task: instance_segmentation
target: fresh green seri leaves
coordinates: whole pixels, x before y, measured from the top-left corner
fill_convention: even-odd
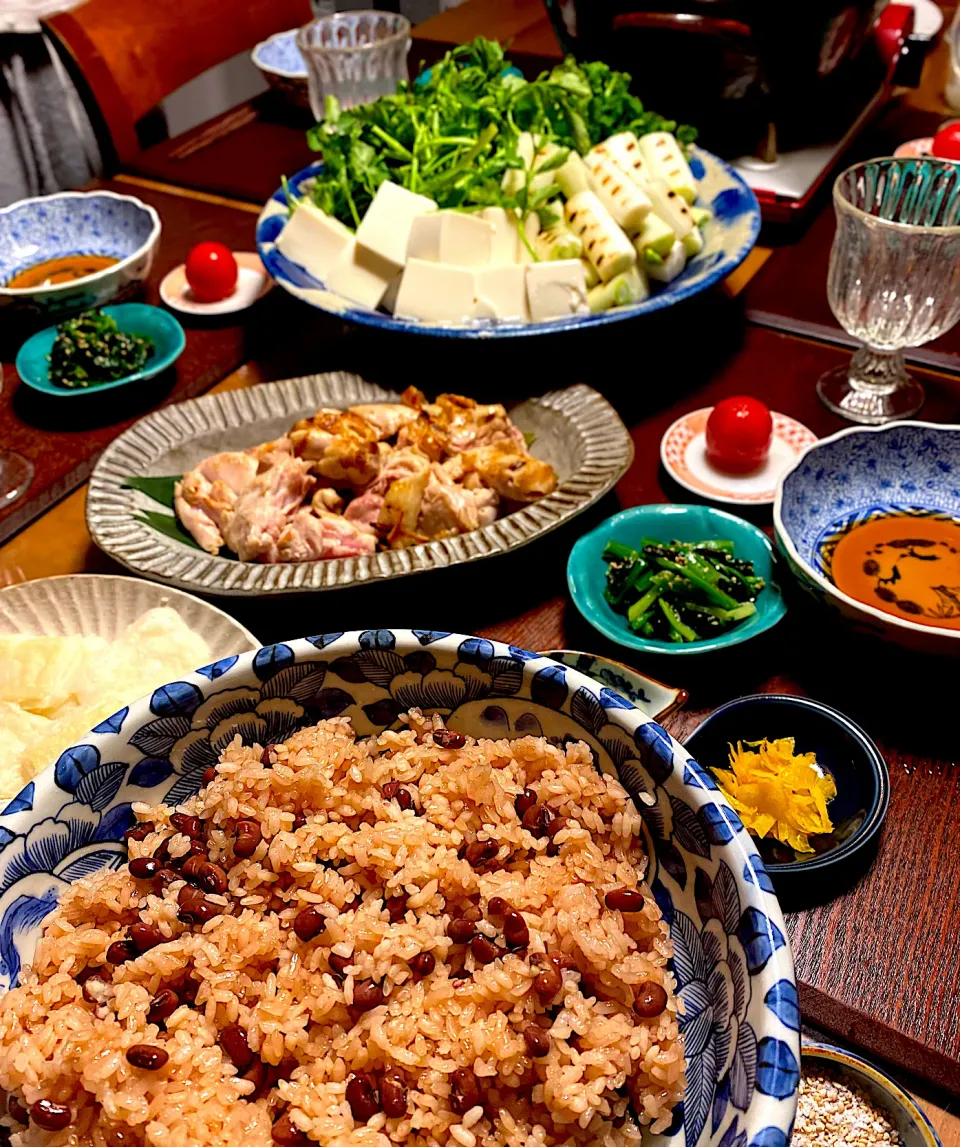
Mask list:
[[[315,204],[347,225],[356,228],[381,183],[388,180],[436,200],[440,208],[479,209],[486,206],[519,207],[523,214],[538,208],[546,197],[533,198],[526,187],[512,196],[501,187],[505,171],[525,166],[516,148],[520,133],[527,131],[564,149],[538,166],[543,173],[559,169],[572,148],[582,154],[616,131],[673,131],[685,147],[696,138],[695,128],[678,125],[647,109],[629,90],[630,76],[599,62],[579,64],[571,57],[530,83],[515,74],[503,74],[506,64],[501,44],[481,38],[456,48],[411,84],[403,83],[396,94],[347,110],[328,97],[324,120],[309,131],[309,146],[322,154],[324,170],[311,189]]]

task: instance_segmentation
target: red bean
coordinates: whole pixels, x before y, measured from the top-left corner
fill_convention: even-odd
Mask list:
[[[98,974],[103,978],[110,978],[109,972],[103,971],[102,967],[97,965],[90,965],[83,969],[74,976],[75,982],[79,985],[83,985],[93,976]]]
[[[401,1118],[407,1113],[408,1105],[408,1091],[401,1072],[395,1068],[388,1068],[381,1077],[380,1094],[383,1112],[390,1118]]]
[[[200,892],[200,898],[188,900],[180,909],[178,913],[178,919],[188,925],[203,924],[219,915],[223,915],[224,910],[222,906],[206,900]]]
[[[350,1075],[347,1082],[345,1095],[354,1119],[358,1122],[364,1124],[381,1110],[379,1097],[370,1076],[364,1072],[358,1072]]]
[[[641,892],[626,888],[617,888],[607,891],[604,898],[606,907],[611,910],[616,910],[629,913],[641,911],[644,907],[644,898]]]
[[[667,1005],[668,998],[665,989],[659,984],[653,981],[644,981],[637,986],[634,1002],[634,1011],[640,1017],[646,1019],[653,1018],[662,1014]]]
[[[7,1112],[9,1116],[17,1122],[23,1125],[27,1125],[29,1121],[29,1113],[23,1103],[14,1095],[10,1094],[7,1098]]]
[[[211,766],[204,770],[202,777],[202,785],[205,787],[217,779],[217,772],[216,768]]]
[[[383,1004],[385,999],[381,985],[371,980],[364,980],[354,985],[353,1002],[354,1010],[361,1013],[371,1010]]]
[[[550,1038],[546,1032],[535,1024],[531,1024],[524,1029],[523,1036],[528,1055],[532,1058],[543,1058],[549,1054],[550,1046]]]
[[[158,896],[162,896],[165,889],[173,882],[181,878],[172,868],[161,868],[152,879],[151,884],[153,893]]]
[[[132,859],[129,863],[129,870],[132,876],[136,879],[142,880],[151,879],[162,869],[160,863],[155,857],[149,856],[142,856]]]
[[[536,793],[530,787],[525,787],[520,794],[515,800],[515,807],[518,817],[523,818],[529,809],[536,805],[537,799]]]
[[[293,1123],[289,1114],[285,1114],[273,1125],[271,1133],[272,1141],[284,1147],[307,1147],[312,1142],[309,1138],[298,1126]]]
[[[136,948],[132,942],[128,940],[114,941],[108,948],[106,956],[108,963],[115,965],[121,964],[136,958],[138,954]]]
[[[279,746],[275,743],[270,743],[263,747],[261,754],[261,763],[264,767],[271,768],[276,762],[276,751]]]
[[[478,935],[473,938],[470,945],[472,954],[477,962],[482,965],[487,965],[493,962],[499,956],[503,954],[501,950],[487,937],[482,935]]]
[[[526,947],[529,942],[529,929],[524,918],[520,912],[512,909],[505,912],[503,930],[505,938],[509,947],[515,949]]]
[[[534,805],[528,809],[522,818],[523,827],[540,839],[548,834],[548,829],[554,815],[548,807],[541,805]]]
[[[170,1017],[180,1004],[180,1000],[176,992],[169,988],[163,988],[152,998],[147,1017],[149,1023],[162,1024]]]
[[[182,866],[181,873],[182,877],[196,884],[201,867],[208,861],[200,856],[190,855]]]
[[[477,1082],[473,1073],[463,1068],[456,1068],[452,1074],[450,1082],[451,1090],[451,1106],[456,1114],[461,1115],[465,1114],[480,1103],[480,1094]]]
[[[447,927],[447,934],[455,944],[465,944],[471,941],[476,933],[476,929],[473,923],[461,918],[454,918],[449,923]]]
[[[487,910],[489,915],[502,917],[510,910],[510,906],[506,900],[500,896],[493,896],[488,903]]]
[[[478,841],[471,842],[466,848],[464,857],[471,867],[477,869],[486,865],[496,857],[500,847],[497,842],[492,840]]]
[[[443,749],[448,750],[452,750],[462,748],[466,742],[466,738],[462,733],[444,728],[433,730],[433,742]]]
[[[326,929],[326,921],[324,916],[316,906],[312,905],[299,911],[294,920],[293,927],[298,938],[305,943],[314,939]]]
[[[547,852],[547,856],[555,856],[559,855],[560,845],[553,839],[560,831],[568,826],[571,822],[567,817],[559,816],[550,822],[547,828],[547,834],[549,841]]]
[[[94,1006],[99,1006],[104,1002],[103,997],[103,989],[108,986],[108,982],[102,975],[94,975],[87,979],[82,988],[82,997],[88,1003]]]
[[[49,1099],[41,1099],[31,1105],[29,1109],[30,1117],[37,1126],[46,1131],[59,1131],[69,1126],[72,1121],[72,1114],[70,1109],[67,1105],[55,1102]]]
[[[346,972],[346,968],[353,963],[353,957],[345,957],[330,951],[328,954],[328,962],[333,976],[340,981],[344,979]]]
[[[169,1053],[162,1048],[151,1044],[137,1044],[128,1049],[126,1055],[127,1060],[132,1066],[141,1070],[154,1071],[162,1069],[167,1063],[169,1059]]]
[[[125,840],[143,841],[151,832],[155,831],[155,824],[151,821],[142,822],[128,829],[124,834]]]
[[[255,852],[262,840],[262,831],[259,823],[253,820],[242,820],[237,823],[236,836],[234,844],[234,854],[241,859],[249,858]]]
[[[170,823],[178,832],[183,833],[192,839],[200,839],[204,836],[203,827],[203,822],[199,817],[178,812],[170,815]]]
[[[164,942],[165,938],[159,928],[153,924],[143,923],[135,923],[130,928],[130,939],[140,953],[148,951]]]
[[[397,923],[403,920],[406,912],[407,896],[405,893],[397,896],[388,897],[384,899],[384,906],[388,913],[389,917],[391,923]]]
[[[560,972],[553,964],[548,964],[536,977],[534,983],[534,990],[543,1003],[553,999],[559,992],[562,986],[562,977]]]
[[[221,1047],[238,1069],[242,1071],[252,1063],[255,1057],[248,1044],[245,1031],[237,1024],[232,1024],[223,1028],[219,1034],[218,1041]]]
[[[201,864],[196,876],[197,884],[208,893],[222,894],[227,890],[228,882],[226,873],[222,867],[210,861],[206,861]]]
[[[434,956],[431,952],[421,952],[409,961],[409,965],[416,979],[419,980],[427,977],[432,973],[436,965],[436,960]]]

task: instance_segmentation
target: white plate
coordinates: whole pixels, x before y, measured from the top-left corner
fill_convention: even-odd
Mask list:
[[[746,504],[761,505],[773,503],[779,478],[794,464],[797,455],[818,439],[809,429],[788,416],[773,412],[774,432],[770,452],[764,465],[748,475],[732,475],[718,470],[707,461],[705,432],[707,420],[713,408],[702,408],[676,419],[661,440],[661,460],[670,477],[684,488],[708,500],[728,504]]]
[[[160,285],[160,297],[166,305],[180,312],[200,316],[211,316],[232,313],[248,308],[271,289],[273,283],[255,252],[233,252],[238,265],[238,279],[234,291],[224,299],[206,303],[196,300],[187,282],[184,264],[180,264],[166,275]]]

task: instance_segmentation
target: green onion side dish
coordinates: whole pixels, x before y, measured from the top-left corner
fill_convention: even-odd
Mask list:
[[[87,311],[58,325],[50,356],[50,379],[64,388],[88,388],[129,376],[141,370],[155,351],[154,341],[150,338],[120,331],[115,319],[97,309]]]
[[[607,543],[602,556],[607,564],[605,599],[615,611],[624,615],[631,630],[646,637],[677,643],[693,642],[726,632],[756,613],[755,602],[765,584],[763,578],[756,576],[751,562],[735,557],[733,543],[726,540],[713,540],[690,543],[643,538],[640,551],[612,539]]]

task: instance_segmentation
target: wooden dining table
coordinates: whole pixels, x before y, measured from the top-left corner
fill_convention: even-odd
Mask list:
[[[209,322],[185,319],[187,347],[175,370],[119,401],[39,402],[19,381],[12,363],[18,332],[1,330],[0,443],[30,457],[38,473],[25,498],[0,511],[0,584],[61,574],[124,571],[93,546],[84,522],[85,482],[101,450],[138,417],[162,404],[308,373],[347,369],[397,391],[413,383],[430,394],[449,389],[507,403],[580,381],[602,390],[630,430],[636,457],[614,492],[587,514],[531,546],[493,560],[383,584],[282,599],[231,599],[221,603],[265,642],[333,629],[409,626],[476,633],[535,650],[566,648],[607,654],[690,693],[689,703],[666,723],[681,741],[717,706],[739,695],[774,692],[811,696],[844,711],[875,739],[890,768],[891,805],[871,868],[847,886],[811,890],[806,902],[784,903],[805,1021],[818,1033],[881,1061],[919,1097],[948,1147],[960,1147],[960,1120],[951,1113],[960,1096],[960,768],[956,761],[955,662],[921,657],[853,636],[803,600],[782,570],[788,617],[770,633],[726,652],[695,657],[641,656],[609,644],[579,617],[566,592],[565,563],[573,541],[621,506],[693,499],[670,480],[658,461],[661,436],[678,416],[737,393],[753,394],[823,436],[845,425],[816,399],[817,376],[848,361],[850,352],[829,330],[797,327],[805,313],[827,322],[819,300],[804,299],[800,320],[788,314],[789,291],[757,293],[765,275],[781,284],[785,260],[821,259],[832,234],[827,216],[795,235],[767,235],[722,286],[675,308],[596,331],[471,344],[349,327],[275,289],[250,312]],[[223,117],[147,154],[100,185],[153,203],[165,225],[157,262],[144,289],[144,300],[157,304],[159,281],[200,238],[220,238],[236,249],[253,249],[257,205],[306,157],[302,117],[267,100],[233,111],[226,130]],[[472,0],[417,32],[425,57],[482,26],[485,34],[510,39],[534,60],[558,53],[538,0]],[[875,125],[870,146],[895,147],[906,125],[934,124],[950,114],[940,99],[944,60],[934,53],[919,91],[900,95]],[[915,370],[928,392],[922,418],[960,423],[960,357],[950,345]],[[771,533],[770,508],[744,510],[743,515]],[[803,279],[803,292],[823,292],[824,283]]]

